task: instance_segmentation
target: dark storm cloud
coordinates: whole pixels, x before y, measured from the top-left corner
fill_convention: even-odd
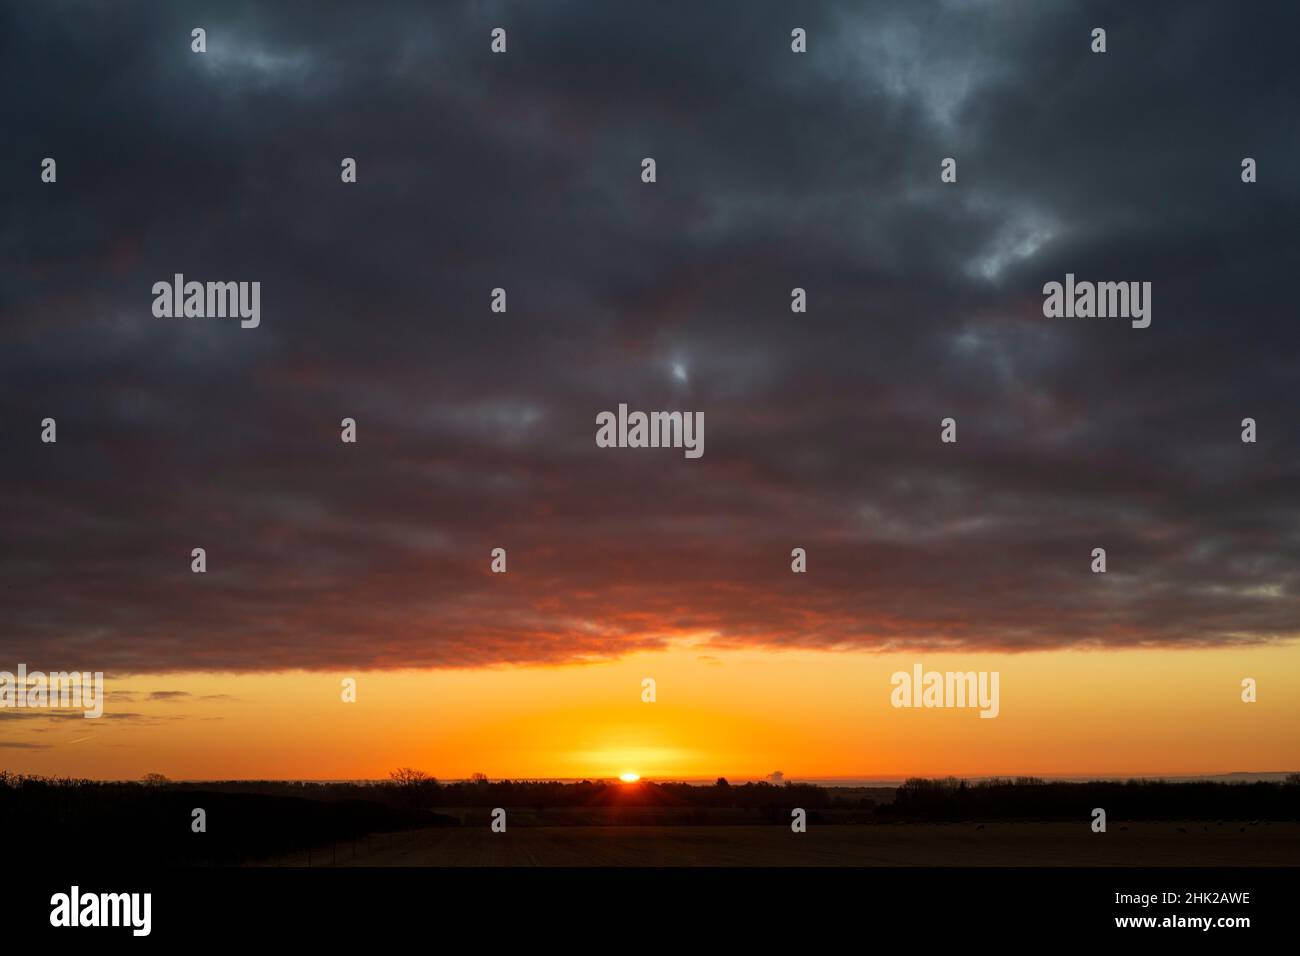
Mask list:
[[[693,633],[722,646],[1033,648],[1085,645],[1201,645],[1293,637],[1300,605],[1300,438],[1293,393],[1300,353],[1291,287],[1297,250],[1295,15],[1282,6],[1235,11],[1230,4],[846,3],[834,4],[320,4],[21,5],[0,13],[3,149],[0,312],[2,660],[118,671],[488,665],[606,658]],[[595,414],[618,405],[704,411],[706,455],[595,448]],[[1041,285],[1064,275],[1154,283],[1153,324],[1042,317]],[[150,286],[179,272],[192,279],[261,281],[263,323],[152,317]],[[509,29],[509,54],[487,52],[493,26]],[[37,181],[42,156],[59,160],[57,186]],[[488,574],[488,552],[508,548],[510,572]],[[1087,51],[1092,26],[1109,29],[1109,53]],[[360,183],[339,183],[341,157],[357,157]],[[939,444],[939,419],[957,418],[959,443]],[[809,314],[789,313],[791,287],[808,289]],[[789,573],[793,546],[809,549],[809,574]],[[789,52],[791,27],[808,29],[810,53]],[[1259,160],[1260,183],[1240,183],[1241,157]],[[338,442],[342,417],[358,419],[359,444]],[[938,182],[944,156],[958,158],[959,184]],[[1239,442],[1244,416],[1260,421],[1259,444]],[[488,312],[494,286],[508,289],[508,315]],[[659,183],[639,182],[641,157],[657,158]],[[208,574],[189,573],[191,548],[207,548]],[[208,54],[188,51],[192,27],[208,29]],[[45,416],[58,419],[58,445],[38,442]],[[1096,546],[1109,551],[1109,574],[1088,572]]]

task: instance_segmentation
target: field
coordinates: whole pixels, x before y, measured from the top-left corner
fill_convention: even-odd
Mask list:
[[[270,865],[413,866],[959,866],[1300,866],[1300,823],[1179,823],[1135,823],[1112,827],[1106,834],[1093,834],[1085,823],[896,824],[811,827],[799,835],[782,826],[518,826],[501,835],[483,826],[426,829],[343,842],[313,850],[267,861]]]

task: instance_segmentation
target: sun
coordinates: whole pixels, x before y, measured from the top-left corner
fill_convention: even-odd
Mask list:
[[[640,775],[634,772],[629,771],[620,774],[619,779],[625,783],[634,783],[640,781]]]

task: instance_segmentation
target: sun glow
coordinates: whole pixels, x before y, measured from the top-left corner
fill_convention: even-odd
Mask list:
[[[640,781],[640,775],[634,772],[629,771],[620,774],[619,779],[625,783],[634,783]]]

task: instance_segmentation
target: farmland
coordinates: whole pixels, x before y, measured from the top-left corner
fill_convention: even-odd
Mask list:
[[[1211,866],[1300,865],[1300,823],[1229,824],[1181,823],[1133,823],[1096,835],[1086,824],[1040,823],[940,824],[878,824],[811,827],[800,835],[783,826],[518,826],[496,834],[486,826],[430,828],[342,843],[313,851],[311,865],[372,866],[1074,866]],[[266,861],[273,865],[308,866],[306,852]]]

